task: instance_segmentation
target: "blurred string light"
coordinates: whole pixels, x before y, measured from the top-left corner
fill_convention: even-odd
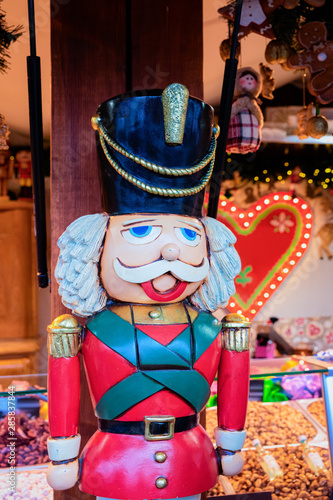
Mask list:
[[[274,185],[273,183],[296,182],[289,177],[295,175],[309,187],[309,197],[317,185],[325,189],[333,189],[333,175],[332,157],[333,147],[330,145],[316,144],[317,145],[301,144],[284,146],[280,144],[269,144],[263,143],[258,151],[254,154],[242,155],[228,154],[227,161],[230,166],[229,170],[225,172],[224,179],[232,179],[235,172],[239,173],[240,178],[244,181],[248,180],[254,183],[259,183]],[[297,167],[301,168],[299,172],[293,171]]]

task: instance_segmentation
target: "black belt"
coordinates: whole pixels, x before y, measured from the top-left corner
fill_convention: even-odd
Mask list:
[[[110,420],[98,419],[98,428],[104,432],[119,434],[138,435],[144,435],[146,440],[151,441],[164,440],[171,439],[174,435],[175,432],[180,432],[189,430],[195,427],[199,424],[199,414],[192,414],[194,415],[176,418],[172,416],[161,416],[145,417],[144,421],[128,421]]]

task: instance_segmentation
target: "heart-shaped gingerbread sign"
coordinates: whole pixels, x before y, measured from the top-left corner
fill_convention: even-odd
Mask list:
[[[238,237],[235,246],[240,256],[242,264],[241,273],[235,278],[236,293],[230,300],[228,307],[231,312],[237,312],[244,315],[251,320],[271,297],[296,266],[306,251],[310,241],[313,227],[312,212],[307,202],[300,198],[292,198],[288,192],[278,192],[269,194],[259,199],[245,211],[233,203],[222,198],[219,202],[218,220],[222,222]]]

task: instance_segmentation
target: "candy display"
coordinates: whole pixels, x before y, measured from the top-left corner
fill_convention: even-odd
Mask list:
[[[271,403],[265,404],[251,400],[248,405],[247,419],[246,422],[247,436],[244,447],[248,448],[252,447],[252,440],[258,438],[263,446],[275,446],[283,444],[293,444],[298,443],[300,428],[302,433],[307,435],[310,440],[317,435],[317,430],[309,420],[307,420],[301,411],[295,408],[288,403]],[[216,418],[214,410],[207,410],[206,417],[206,428],[209,435],[213,438],[213,430],[216,425]]]
[[[322,459],[319,453],[314,447],[310,446],[307,440],[306,436],[302,435],[299,438],[300,444],[301,442],[302,456],[307,464],[315,475],[318,476],[322,473],[327,475],[328,471],[324,464]]]
[[[318,353],[314,356],[320,360],[328,362],[332,362],[333,360],[333,349],[326,349],[328,350],[318,352]]]
[[[262,401],[272,403],[284,401],[288,401],[288,397],[284,392],[281,386],[281,378],[277,377],[278,378],[265,378],[263,381],[263,390]]]
[[[34,470],[29,472],[16,472],[16,481],[15,492],[8,491],[7,473],[0,473],[0,498],[3,500],[23,499],[36,500],[53,500],[53,491],[46,482],[46,473],[43,471]]]
[[[249,450],[245,452],[246,462],[242,473],[229,479],[236,493],[247,493],[268,491],[272,493],[272,500],[286,499],[287,500],[311,500],[315,499],[328,500],[332,485],[331,481],[325,473],[321,472],[318,477],[313,473],[306,463],[302,456],[302,450],[298,447],[281,447],[270,451],[274,453],[274,457],[283,471],[283,477],[270,481],[269,477],[263,470],[259,462],[257,454],[255,450]],[[329,467],[329,459],[328,450],[317,448],[317,451],[321,457],[326,467]],[[212,496],[221,495],[223,490],[219,482],[215,487],[208,492],[208,496]]]
[[[271,481],[279,477],[283,477],[283,472],[279,465],[275,459],[271,451],[263,448],[261,444],[259,439],[253,439],[253,445],[255,448],[257,453],[257,457],[260,464],[265,473],[268,475]]]
[[[326,470],[330,467],[328,449],[311,445],[311,451],[318,454],[326,469],[317,471],[318,477],[303,457],[302,447],[299,443],[300,433],[304,434],[309,442],[314,438],[325,441],[326,436],[307,419],[301,408],[297,409],[292,405],[296,403],[277,403],[267,404],[249,401],[246,427],[248,433],[243,452],[246,457],[246,465],[240,474],[229,479],[236,493],[249,493],[267,491],[272,493],[272,500],[278,500],[282,498],[289,500],[301,500],[319,498],[323,500],[328,500],[332,485]],[[251,438],[255,441],[259,440],[264,447],[269,446],[267,454],[273,457],[283,472],[283,477],[270,478],[264,471],[261,464],[262,460],[253,446]],[[212,435],[215,424],[213,410],[206,410],[206,427],[208,434]],[[309,404],[307,409],[313,409],[317,415],[324,412],[322,399]],[[223,494],[223,486],[219,483],[207,493],[209,497]]]
[[[320,376],[317,374],[304,375],[306,374],[298,376],[289,376],[287,375],[283,377],[281,382],[281,386],[287,395],[289,399],[295,400],[300,399],[309,399],[319,397],[321,394],[321,383]]]
[[[246,425],[248,433],[245,443],[245,447],[252,447],[252,439],[259,438],[263,446],[269,446],[285,444],[293,444],[298,442],[299,432],[302,428],[302,433],[307,435],[310,439],[315,437],[317,433],[317,429],[305,418],[301,411],[295,408],[288,403],[274,403],[262,404],[259,402],[250,402],[247,417],[247,421]]]
[[[47,453],[47,439],[49,436],[49,429],[48,422],[41,418],[31,417],[30,419],[24,412],[20,412],[16,417],[15,430],[17,440],[15,448],[16,462],[16,466],[28,466],[46,463],[49,461]],[[8,460],[10,452],[8,440],[8,435],[7,418],[0,420],[0,468],[5,468],[9,467]]]
[[[325,410],[324,403],[322,399],[318,399],[318,400],[312,402],[307,406],[307,410],[314,416],[319,423],[325,427],[327,426],[326,415]]]

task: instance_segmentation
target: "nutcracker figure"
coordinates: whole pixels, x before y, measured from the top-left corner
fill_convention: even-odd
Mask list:
[[[4,120],[4,116],[0,114],[0,201],[5,201],[9,200],[8,191],[8,182],[13,175],[14,169],[14,159],[10,152],[8,143],[9,137],[10,132],[8,127]]]
[[[31,152],[27,150],[22,150],[16,153],[15,159],[18,167],[18,174],[20,186],[20,190],[19,197],[24,198],[32,198],[32,169]]]
[[[245,423],[249,378],[249,351],[248,324],[231,315],[221,322],[211,314],[226,305],[234,290],[234,278],[240,269],[240,260],[234,248],[235,238],[225,226],[214,219],[202,217],[203,196],[212,171],[218,130],[213,124],[213,109],[198,99],[189,97],[187,89],[178,83],[164,89],[121,95],[102,104],[93,120],[98,141],[105,213],[81,217],[70,225],[59,239],[60,254],[55,273],[63,303],[76,315],[88,318],[83,332],[76,319],[69,315],[60,316],[49,326],[49,417],[51,436],[48,441],[50,464],[48,475],[49,484],[55,489],[68,489],[78,481],[80,489],[101,499],[146,499],[199,498],[200,493],[213,487],[221,473],[230,475],[239,473],[244,463],[241,451],[245,438]],[[80,443],[78,431],[79,411],[79,356],[82,356],[98,427],[78,458]],[[218,427],[216,431],[217,449],[199,423],[199,414],[209,398],[211,384],[218,372]]]

